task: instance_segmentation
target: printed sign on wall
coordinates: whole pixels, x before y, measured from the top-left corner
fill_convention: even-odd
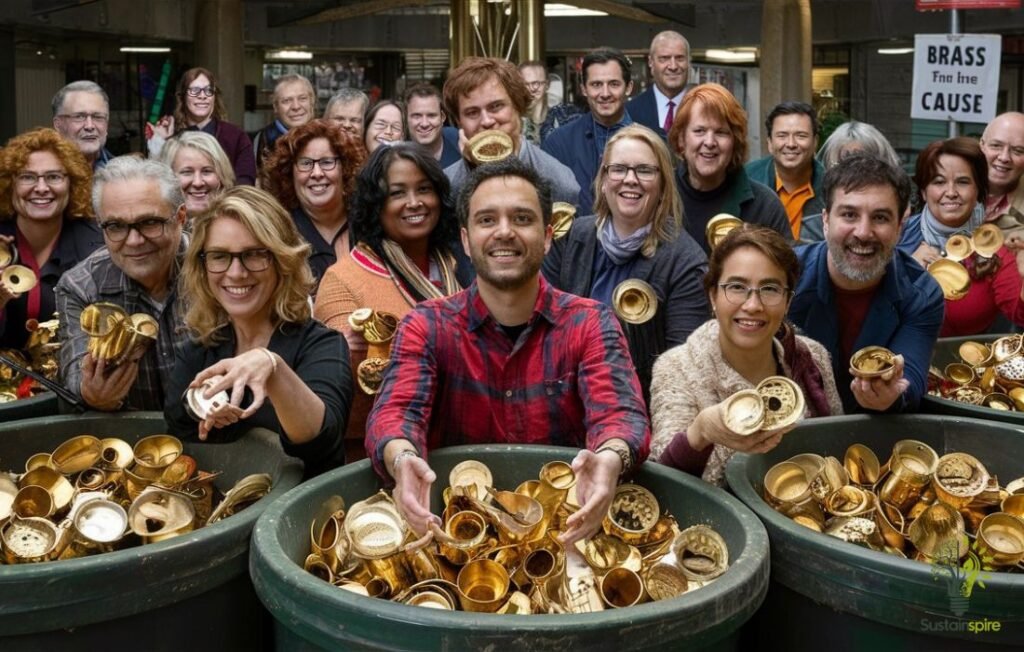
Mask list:
[[[1001,50],[1001,37],[997,35],[960,34],[956,35],[915,35],[914,68],[911,117],[919,119],[950,120],[985,123],[994,118],[998,92]]]

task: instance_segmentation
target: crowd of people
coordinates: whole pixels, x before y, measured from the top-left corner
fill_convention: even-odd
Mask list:
[[[0,238],[40,279],[36,288],[20,293],[0,282],[0,347],[24,346],[27,322],[60,314],[60,382],[93,410],[163,410],[174,434],[223,442],[256,425],[276,430],[286,451],[305,460],[308,476],[368,456],[418,533],[436,519],[429,506],[429,449],[463,443],[504,442],[556,444],[581,448],[574,462],[581,508],[570,520],[563,541],[586,537],[598,528],[619,480],[649,458],[722,484],[724,464],[735,451],[764,452],[779,444],[787,428],[738,437],[723,422],[722,401],[777,374],[796,380],[807,398],[806,416],[914,411],[926,389],[931,353],[937,336],[1024,325],[1024,113],[1005,113],[991,122],[980,139],[939,140],[921,151],[912,183],[883,133],[855,121],[838,127],[820,148],[816,111],[805,102],[785,101],[766,116],[768,156],[748,162],[746,113],[730,91],[716,84],[688,85],[690,46],[681,34],[665,31],[652,40],[648,60],[653,83],[633,98],[629,58],[613,48],[596,48],[581,59],[581,91],[590,111],[550,103],[545,65],[471,56],[449,71],[442,89],[421,82],[373,106],[359,90],[344,89],[316,119],[314,88],[304,76],[286,75],[274,87],[272,122],[249,137],[226,119],[216,75],[205,67],[187,70],[178,83],[174,113],[152,125],[147,155],[111,156],[105,146],[110,104],[102,88],[87,80],[68,84],[53,99],[53,127],[16,135],[0,153]],[[93,357],[79,316],[100,301],[152,317],[160,327],[154,344],[139,356],[116,365]],[[944,254],[947,239],[988,223],[1001,228],[1006,240],[995,256],[965,262],[973,284],[967,297],[953,302],[925,268]],[[359,384],[357,370],[367,357],[367,340],[353,315],[366,308],[401,318],[382,380],[373,393]],[[643,323],[626,323],[614,298],[624,282],[643,282],[655,295],[653,314]],[[892,372],[870,380],[850,376],[850,354],[870,344],[898,354]],[[505,133],[513,147],[504,161],[480,163],[467,143],[488,129]],[[198,421],[189,415],[181,399],[188,389],[229,396]],[[706,225],[725,212],[743,223],[723,237],[707,238]],[[569,228],[553,229],[552,205],[572,203],[578,215]]]

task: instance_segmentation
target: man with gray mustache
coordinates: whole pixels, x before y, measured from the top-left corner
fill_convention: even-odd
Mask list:
[[[822,216],[825,241],[796,248],[802,269],[789,310],[789,320],[828,348],[845,413],[914,411],[927,388],[927,375],[933,348],[944,317],[944,298],[938,283],[907,254],[895,249],[911,193],[911,183],[905,172],[886,162],[867,155],[854,155],[843,160],[827,172],[823,186],[826,206]],[[898,355],[893,369],[881,377],[870,379],[853,378],[848,368],[852,353],[871,345],[886,347]]]

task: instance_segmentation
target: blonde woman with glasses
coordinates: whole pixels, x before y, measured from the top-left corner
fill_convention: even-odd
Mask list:
[[[54,289],[61,276],[103,244],[103,237],[94,220],[90,204],[92,171],[84,157],[75,145],[51,128],[33,130],[10,139],[0,154],[0,270],[5,266],[14,252],[20,264],[31,269],[39,282],[30,289],[21,292],[0,280],[0,349],[21,349],[27,341],[29,333],[24,324],[31,319],[45,321],[51,319],[56,309]]]
[[[650,285],[657,297],[657,312],[646,322],[629,330],[630,350],[645,396],[649,395],[651,369],[655,358],[669,348],[680,344],[709,317],[708,299],[700,283],[708,266],[705,254],[683,227],[682,207],[673,177],[673,167],[665,143],[651,130],[638,124],[620,130],[609,139],[594,186],[594,215],[576,219],[567,235],[555,241],[544,262],[543,271],[546,279],[559,289],[613,306],[613,292],[618,285],[630,279],[643,281]]]
[[[301,238],[286,210],[264,190],[242,186],[226,191],[203,216],[196,220],[180,278],[180,294],[186,301],[185,324],[192,338],[179,350],[165,400],[165,414],[171,433],[211,441],[229,441],[256,426],[279,432],[285,452],[305,461],[307,478],[345,463],[342,438],[353,393],[347,346],[342,335],[312,319],[308,296],[314,281],[307,262],[309,247]],[[201,392],[208,398],[226,390],[228,400],[215,408],[199,422],[187,415],[182,398],[188,388]]]

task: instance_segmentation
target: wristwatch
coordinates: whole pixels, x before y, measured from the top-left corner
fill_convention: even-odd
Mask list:
[[[632,470],[633,463],[631,450],[628,447],[616,444],[606,443],[600,447],[594,452],[599,453],[608,449],[619,456],[621,463],[621,468],[619,476],[620,480],[628,475]]]

